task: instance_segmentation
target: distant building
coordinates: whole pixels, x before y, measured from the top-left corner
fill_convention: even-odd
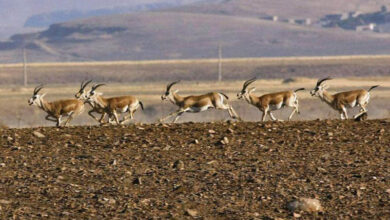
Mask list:
[[[295,23],[302,25],[307,25],[308,26],[312,24],[311,19],[309,18],[305,18],[307,19],[299,19],[295,20]]]
[[[349,11],[351,12],[346,12],[341,14],[339,19],[337,20],[346,20],[351,18],[355,18],[362,14],[361,12],[357,11]]]
[[[355,30],[359,32],[362,31],[375,31],[376,29],[376,25],[375,23],[371,23],[367,25],[364,25],[356,26],[356,29]]]
[[[262,19],[267,20],[275,21],[275,22],[279,20],[279,17],[275,15],[273,16],[268,16],[262,17]]]
[[[296,24],[296,20],[291,18],[286,20],[288,21],[287,22],[291,24]]]

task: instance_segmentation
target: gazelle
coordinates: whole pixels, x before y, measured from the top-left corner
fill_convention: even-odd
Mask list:
[[[309,93],[313,96],[317,96],[324,102],[340,113],[340,119],[348,119],[347,110],[348,108],[352,108],[356,106],[360,106],[360,113],[353,117],[356,118],[363,114],[367,112],[366,106],[368,105],[370,94],[369,92],[380,85],[376,85],[371,87],[367,90],[362,89],[337,93],[332,95],[326,90],[328,87],[324,82],[331,79],[330,77],[318,80],[316,85],[314,89]]]
[[[87,101],[93,103],[92,105],[96,105],[96,107],[103,109],[103,113],[102,117],[103,119],[107,113],[109,118],[114,117],[117,124],[122,124],[134,118],[134,114],[140,105],[142,110],[144,110],[143,103],[133,96],[122,96],[118,97],[104,98],[100,92],[94,91],[99,87],[106,84],[96,84],[92,86],[92,87],[87,97]],[[122,119],[124,120],[119,121],[117,111],[121,113],[129,113]]]
[[[231,118],[235,119],[239,119],[239,118],[232,106],[228,104],[227,99],[228,101],[228,96],[222,93],[213,92],[202,95],[194,96],[188,96],[184,97],[179,95],[177,90],[173,92],[170,90],[172,86],[180,82],[181,81],[174,81],[176,82],[169,83],[166,88],[166,92],[161,96],[162,101],[168,99],[172,103],[180,107],[178,110],[161,119],[160,118],[160,123],[171,117],[176,116],[173,122],[174,124],[178,120],[181,115],[186,112],[190,112],[195,113],[204,111],[213,108],[223,110],[227,110]]]
[[[267,113],[273,121],[278,120],[273,116],[272,111],[281,109],[286,106],[288,107],[292,107],[293,109],[288,119],[291,120],[292,116],[296,113],[300,114],[299,110],[299,106],[298,99],[296,93],[298,91],[305,90],[302,88],[292,91],[286,91],[274,93],[266,94],[259,97],[251,93],[256,90],[253,88],[247,88],[250,84],[256,81],[256,77],[251,79],[244,82],[242,90],[237,95],[238,99],[245,99],[248,103],[253,105],[259,109],[263,113],[262,117],[262,121],[265,121]]]
[[[101,107],[93,102],[88,101],[88,94],[89,94],[91,90],[87,91],[86,88],[87,85],[93,81],[91,80],[87,81],[84,81],[82,82],[79,90],[75,95],[76,98],[85,102],[89,104],[91,107],[92,108],[88,113],[91,117],[101,124],[103,124],[105,123],[104,118],[105,114],[104,113],[104,108]],[[101,115],[100,119],[99,119],[92,113],[97,113]],[[111,118],[109,118],[109,122],[111,122]]]
[[[38,95],[39,91],[44,87],[39,86],[34,89],[33,96],[28,100],[29,105],[35,105],[37,106],[48,114],[45,118],[47,120],[56,122],[57,127],[61,126],[61,120],[63,116],[69,116],[65,122],[64,127],[76,116],[81,114],[84,110],[84,103],[80,100],[74,99],[60,100],[49,102],[43,99],[46,94]]]

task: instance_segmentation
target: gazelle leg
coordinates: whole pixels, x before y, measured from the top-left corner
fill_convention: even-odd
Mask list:
[[[61,115],[57,118],[57,122],[56,126],[59,127],[61,126],[61,120],[62,116]]]
[[[123,124],[131,120],[132,119],[130,115],[126,115],[123,119],[123,120],[120,121],[120,124]]]
[[[99,120],[98,121],[101,125],[106,123],[110,123],[111,120],[110,119],[111,115],[109,115],[108,122],[105,122],[104,119],[107,114],[106,112],[103,112]]]
[[[116,123],[115,118],[113,114],[109,113],[108,116],[108,122],[109,124],[113,124]]]
[[[265,111],[261,111],[263,112],[262,117],[262,122],[264,122],[266,118],[267,113],[268,115],[268,110],[263,110]]]
[[[281,121],[277,119],[273,116],[273,115],[271,111],[268,111],[268,113],[272,120],[274,121],[278,120],[276,121]]]
[[[94,110],[90,110],[88,113],[88,115],[89,115],[95,120],[101,123],[103,123],[101,121],[102,119],[99,120],[99,119],[91,113],[96,112]]]
[[[295,104],[296,113],[300,114],[299,107],[299,103],[298,99],[296,99]]]
[[[120,124],[116,110],[113,110],[111,114],[109,115],[113,115],[115,119],[116,124],[119,125]]]
[[[184,112],[179,112],[176,116],[173,122],[173,123],[177,123],[176,122]]]
[[[133,109],[135,110],[130,111],[130,119],[134,119],[134,114],[137,110],[138,109]]]
[[[344,117],[344,115],[343,111],[340,111],[340,119],[342,120],[346,119]]]
[[[44,118],[49,121],[57,122],[57,120],[54,116],[48,115]]]
[[[234,114],[236,113],[233,113],[234,109],[232,112],[232,107],[228,105],[224,105],[220,107],[216,107],[218,108],[216,109],[227,110],[230,117],[234,119],[238,117]]]
[[[348,119],[347,111],[345,107],[342,108],[345,119]]]
[[[232,106],[229,106],[229,109],[231,113],[231,117],[234,119],[238,119],[241,120],[241,119],[236,112]]]
[[[159,122],[162,122],[175,115],[179,114],[181,112],[185,112],[183,110],[180,110],[173,112],[168,115],[165,117],[160,119]]]
[[[71,113],[68,117],[66,121],[65,122],[64,126],[67,126],[68,124],[73,118],[74,113]]]
[[[361,104],[361,112],[364,112],[362,113],[367,112],[366,105],[367,104],[363,104],[362,106]]]
[[[230,117],[233,118],[235,117],[232,112],[229,106],[228,108],[227,106],[226,110],[227,110]]]
[[[128,115],[126,115],[120,123],[123,124],[126,122],[131,120],[134,119],[134,112],[137,110],[129,110]]]
[[[290,115],[288,119],[290,121],[292,117],[295,113],[296,112],[298,112],[298,107],[294,107],[294,108]]]
[[[366,106],[364,105],[360,105],[361,108],[359,113],[358,114],[353,117],[356,118],[367,112]]]

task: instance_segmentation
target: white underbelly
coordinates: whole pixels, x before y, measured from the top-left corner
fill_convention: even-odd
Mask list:
[[[207,105],[206,106],[198,107],[191,107],[186,110],[189,112],[198,112],[205,111],[211,107],[212,106]]]
[[[269,107],[269,108],[271,111],[280,109],[281,108],[283,103],[282,102],[275,105],[270,104]]]
[[[352,108],[356,106],[357,103],[355,99],[353,102],[347,104],[348,109],[349,108]]]
[[[122,108],[119,108],[116,110],[122,113],[124,113],[128,111],[128,106],[126,106]]]

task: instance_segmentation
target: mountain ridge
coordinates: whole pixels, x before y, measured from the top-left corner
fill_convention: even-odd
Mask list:
[[[338,29],[323,29],[312,26],[306,26],[265,20],[258,17],[216,13],[199,13],[195,11],[174,9],[150,12],[140,12],[128,14],[100,16],[51,25],[48,29],[40,32],[29,34],[14,35],[9,41],[0,42],[0,62],[19,62],[22,48],[28,48],[29,60],[38,62],[43,61],[88,61],[121,60],[183,59],[198,58],[210,58],[218,56],[218,45],[222,45],[223,57],[251,57],[337,55],[370,54],[386,54],[390,49],[390,35],[386,34],[360,33]],[[56,53],[49,53],[45,48],[50,48]],[[224,4],[219,2],[213,4]]]

